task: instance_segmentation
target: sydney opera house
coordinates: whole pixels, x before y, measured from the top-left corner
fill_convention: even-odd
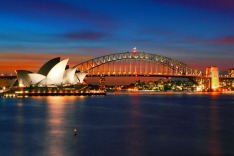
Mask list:
[[[66,59],[61,61],[59,56],[56,58],[52,59],[47,62],[39,69],[37,73],[34,73],[30,71],[24,70],[16,70],[18,82],[19,87],[54,87],[69,86],[78,84],[82,83],[86,75],[86,73],[80,72],[77,71],[77,66],[76,66],[69,68],[69,65],[67,65],[69,59]]]

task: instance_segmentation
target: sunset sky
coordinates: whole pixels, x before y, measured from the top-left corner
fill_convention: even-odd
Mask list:
[[[34,72],[48,60],[59,56],[63,59],[70,58],[69,64],[76,64],[98,56],[114,53],[130,51],[133,47],[137,47],[138,51],[142,51],[165,56],[179,60],[204,71],[206,66],[217,66],[222,70],[226,70],[234,67],[234,0],[123,0],[59,0],[5,0],[0,2],[0,73],[13,73],[17,69],[21,69],[30,70]]]

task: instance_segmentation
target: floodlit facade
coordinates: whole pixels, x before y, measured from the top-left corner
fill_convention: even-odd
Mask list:
[[[60,62],[60,57],[58,57],[53,59],[52,59],[47,62],[39,69],[38,74],[44,75],[48,75],[48,74],[53,67]]]
[[[45,76],[40,74],[34,73],[30,73],[32,74],[28,74],[31,80],[31,83],[35,85],[39,83],[41,81],[47,77]]]
[[[230,77],[234,77],[234,68],[230,69],[228,71],[228,76]]]
[[[56,64],[49,72],[47,76],[48,79],[52,81],[55,85],[60,86],[62,86],[63,77],[67,63],[69,59],[66,59]]]
[[[77,77],[74,77],[75,75],[76,70],[77,66],[74,66],[74,67],[66,69],[64,75],[63,80],[63,84],[66,84],[64,85],[69,84],[74,84],[74,79]]]
[[[88,73],[80,72],[75,74],[74,82],[72,83],[83,83],[84,79],[87,74]]]
[[[17,78],[19,83],[19,87],[28,87],[32,85],[33,86],[45,87],[50,86],[59,86],[70,85],[74,85],[78,83],[82,83],[87,73],[80,72],[76,73],[77,71],[77,66],[75,66],[71,68],[67,65],[69,59],[67,59],[60,61],[60,57],[57,57],[47,62],[39,69],[38,73],[33,73],[29,71],[23,70],[17,70]]]
[[[206,69],[206,76],[210,76],[211,78],[211,82],[209,84],[208,88],[215,89],[217,89],[219,86],[219,74],[218,67],[209,67],[207,68]]]

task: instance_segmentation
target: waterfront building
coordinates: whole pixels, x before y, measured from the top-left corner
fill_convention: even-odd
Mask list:
[[[234,77],[234,68],[232,68],[228,70],[228,76],[230,77]]]
[[[23,87],[24,86],[29,87],[31,82],[31,80],[29,76],[29,74],[33,73],[31,71],[23,70],[17,70],[17,78],[19,86],[19,87]]]
[[[214,66],[212,67],[207,67],[206,70],[206,76],[207,76],[211,77],[210,81],[206,84],[206,88],[210,88],[214,90],[218,88],[219,88],[219,74],[218,67]]]

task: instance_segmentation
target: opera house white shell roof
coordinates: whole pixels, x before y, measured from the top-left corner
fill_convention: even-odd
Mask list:
[[[17,77],[19,84],[20,87],[29,87],[30,85],[39,86],[49,86],[53,85],[58,86],[69,85],[73,85],[78,83],[82,83],[87,73],[76,73],[77,66],[71,67],[73,68],[68,68],[66,69],[69,58],[61,61],[59,57],[56,58],[52,59],[47,62],[39,69],[38,73],[33,73],[29,71],[23,70],[17,70]]]
[[[33,73],[31,71],[23,70],[16,70],[17,74],[17,76],[18,82],[20,87],[25,86],[30,86],[31,80],[29,76],[30,73]]]
[[[60,86],[61,86],[63,81],[63,77],[67,63],[69,59],[66,59],[56,64],[49,72],[47,76],[47,78],[53,82],[54,82],[55,85]]]
[[[74,82],[74,78],[76,70],[76,66],[75,66],[71,68],[66,70],[65,71],[63,79],[63,84],[74,84],[73,80]]]

